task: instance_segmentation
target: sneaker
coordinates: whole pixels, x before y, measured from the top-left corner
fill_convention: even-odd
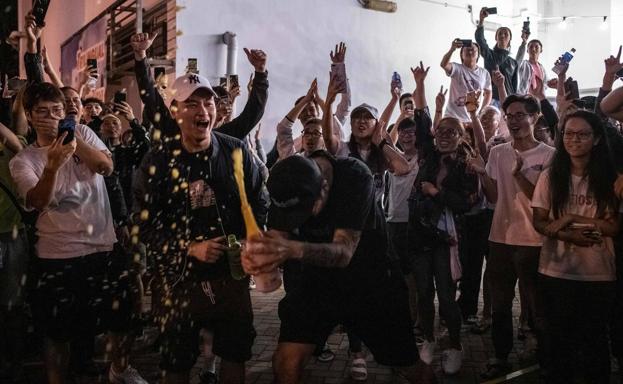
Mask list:
[[[536,362],[537,354],[538,343],[535,335],[531,333],[527,332],[524,337],[524,345],[518,356],[520,361],[525,363],[530,362]]]
[[[448,349],[443,351],[442,358],[442,368],[445,374],[449,375],[453,375],[457,373],[460,369],[462,365],[463,353],[462,347],[461,350],[455,349]]]
[[[367,364],[365,358],[355,358],[352,360],[350,373],[351,377],[354,381],[363,381],[367,380]]]
[[[511,367],[507,361],[498,359],[492,359],[487,365],[487,370],[481,374],[481,378],[487,380],[498,378],[504,376],[511,371]]]
[[[318,356],[317,355],[317,360],[320,362],[329,362],[333,360],[334,360],[335,356],[334,352],[331,350],[327,344],[325,344],[322,350]]]
[[[471,333],[479,335],[484,333],[488,331],[491,326],[491,319],[480,318],[482,319],[478,320],[476,324],[470,329]]]
[[[213,372],[204,369],[200,372],[199,377],[199,383],[202,384],[216,384],[218,383],[218,379],[217,375]]]
[[[469,315],[464,321],[465,324],[470,325],[474,325],[478,323],[478,317],[475,315]]]
[[[418,344],[418,348],[420,360],[429,366],[432,362],[434,357],[435,343],[436,342],[432,341],[424,340],[423,342]]]
[[[146,380],[141,377],[137,370],[130,366],[125,369],[124,372],[120,373],[115,372],[111,366],[109,370],[109,382],[112,384],[149,384]]]

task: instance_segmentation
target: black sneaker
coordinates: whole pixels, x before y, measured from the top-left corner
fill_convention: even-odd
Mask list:
[[[217,375],[213,372],[207,370],[203,370],[199,375],[199,383],[202,384],[216,384],[218,383],[218,379]]]
[[[481,378],[487,380],[498,378],[504,376],[511,371],[511,367],[509,363],[505,361],[497,359],[492,359],[487,365],[486,371],[481,373]]]

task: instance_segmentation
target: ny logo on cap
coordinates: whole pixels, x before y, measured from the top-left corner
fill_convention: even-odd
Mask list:
[[[199,77],[197,75],[191,74],[193,75],[189,75],[188,79],[190,84],[199,84],[201,83]]]

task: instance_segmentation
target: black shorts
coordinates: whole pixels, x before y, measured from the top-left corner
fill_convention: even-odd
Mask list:
[[[133,323],[128,281],[127,262],[121,259],[113,252],[103,252],[70,259],[37,259],[35,270],[35,287],[32,293],[32,309],[35,327],[47,337],[58,342],[72,341],[76,336],[81,334],[80,329],[95,329],[98,333],[103,331],[124,332],[130,331]]]
[[[287,293],[279,304],[279,315],[281,322],[279,342],[287,342],[320,345],[324,343],[336,325],[343,324],[354,334],[360,338],[369,349],[378,363],[390,366],[409,366],[417,362],[418,356],[415,339],[413,333],[406,286],[401,276],[395,275],[389,277],[385,276],[361,279],[360,283],[369,287],[349,289],[342,287],[334,289],[325,287],[314,289],[309,286],[298,286]]]
[[[158,307],[156,317],[159,323],[161,332],[161,369],[172,372],[188,372],[194,365],[200,353],[200,330],[205,328],[213,332],[213,352],[222,359],[230,362],[243,363],[251,359],[252,354],[251,349],[256,335],[253,325],[253,316],[247,278],[238,281],[231,278],[220,280],[214,280],[207,282],[180,282],[168,297],[160,292],[156,299],[160,303],[153,303]],[[188,308],[196,307],[187,300],[202,300],[205,306],[199,313],[189,313]],[[179,303],[183,303],[184,308],[179,308]]]

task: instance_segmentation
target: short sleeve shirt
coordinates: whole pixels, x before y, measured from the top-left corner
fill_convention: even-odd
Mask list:
[[[541,251],[539,265],[539,273],[556,278],[581,281],[616,281],[616,273],[614,247],[612,237],[603,237],[602,243],[593,245],[589,247],[582,247],[553,238],[545,237]],[[588,179],[572,175],[571,180],[572,184],[569,199],[564,213],[591,218],[597,218],[597,202],[593,194],[588,192]],[[551,209],[551,196],[549,170],[545,170],[540,176],[535,188],[532,201],[532,208],[540,208],[550,211],[550,219],[554,219]]]
[[[490,75],[488,71],[481,67],[477,67],[473,70],[462,64],[455,63],[451,63],[452,67],[450,74],[451,81],[449,98],[445,114],[445,116],[454,117],[463,122],[471,122],[471,119],[465,107],[465,97],[468,92],[480,90],[492,90]]]
[[[116,240],[110,205],[103,176],[92,171],[86,166],[85,162],[75,155],[58,170],[56,184],[49,206],[41,212],[36,224],[38,239],[36,247],[38,256],[45,259],[65,259],[78,257],[100,252],[111,251]],[[37,185],[47,162],[48,147],[38,147],[31,144],[14,157],[8,165],[20,197],[25,200],[28,192]],[[78,123],[75,130],[85,142],[98,150],[110,153],[105,145],[89,127]]]

